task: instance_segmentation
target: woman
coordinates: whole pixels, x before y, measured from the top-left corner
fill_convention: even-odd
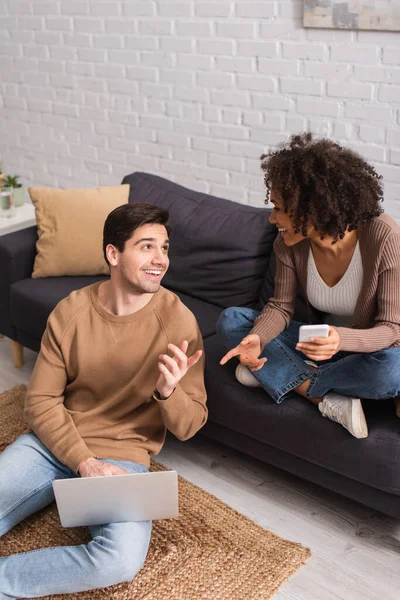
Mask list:
[[[277,263],[274,294],[261,313],[247,308],[227,308],[220,317],[217,328],[229,351],[221,360],[222,365],[236,355],[241,362],[236,371],[236,378],[245,385],[262,386],[278,404],[293,391],[317,405],[322,415],[340,423],[356,438],[367,438],[368,430],[361,402],[362,398],[384,399],[400,396],[400,228],[392,218],[381,213],[382,187],[375,169],[354,152],[326,139],[313,139],[311,133],[294,136],[276,151],[261,157],[267,191],[266,203],[270,200],[274,207],[268,220],[278,228],[278,236],[274,244]],[[302,289],[308,304],[325,314],[323,322],[330,325],[328,338],[313,338],[307,343],[298,343],[300,322],[292,321],[298,284]]]

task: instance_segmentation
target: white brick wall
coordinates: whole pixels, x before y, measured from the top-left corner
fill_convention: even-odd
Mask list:
[[[259,169],[259,155],[300,130],[309,129],[349,145],[373,162],[385,180],[386,210],[400,220],[400,33],[304,29],[301,0],[124,0],[57,0],[3,0],[0,4],[0,17],[3,25],[0,46],[0,155],[9,173],[18,172],[26,184],[73,187],[119,183],[123,175],[138,169],[156,173],[196,189],[217,194],[246,203],[262,204],[264,196],[262,175]]]

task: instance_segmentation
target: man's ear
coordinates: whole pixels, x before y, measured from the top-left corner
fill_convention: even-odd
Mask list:
[[[114,245],[110,244],[108,244],[106,248],[106,255],[110,266],[117,266],[118,264],[118,254],[119,254],[117,249]]]

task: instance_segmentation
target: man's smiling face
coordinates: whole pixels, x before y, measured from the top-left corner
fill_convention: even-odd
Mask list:
[[[113,247],[111,265],[116,269],[125,285],[135,293],[155,293],[159,289],[161,281],[169,266],[169,256],[168,258],[169,244],[168,234],[164,225],[158,224],[147,224],[139,227],[135,230],[133,236],[126,242],[123,252],[119,252],[116,248]]]

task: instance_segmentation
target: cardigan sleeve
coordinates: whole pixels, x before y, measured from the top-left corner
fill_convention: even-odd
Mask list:
[[[368,353],[378,351],[400,343],[400,232],[395,232],[386,239],[383,246],[378,276],[378,281],[376,297],[377,311],[375,319],[375,324],[372,328],[364,329],[337,328],[341,339],[340,350],[354,352]]]
[[[278,237],[274,243],[274,250],[276,255],[277,263],[274,292],[274,296],[271,298],[255,321],[251,334],[257,334],[260,338],[261,346],[262,350],[267,344],[284,330],[289,325],[294,313],[295,302],[298,286],[298,279],[291,249],[286,247],[282,238]]]

